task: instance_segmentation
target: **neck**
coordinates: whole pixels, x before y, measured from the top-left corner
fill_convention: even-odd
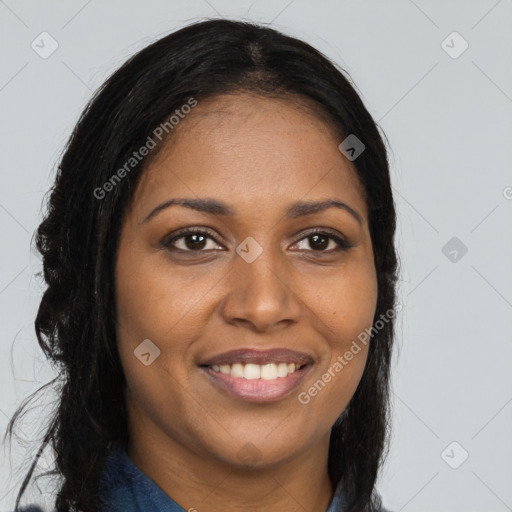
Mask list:
[[[242,510],[249,512],[268,512],[272,511],[289,512],[300,510],[325,511],[333,495],[333,491],[328,474],[327,467],[329,440],[328,435],[316,445],[285,462],[256,468],[247,468],[235,467],[217,459],[188,449],[168,436],[154,425],[145,424],[131,430],[132,433],[127,456],[168,495],[185,510],[205,512],[238,512]]]

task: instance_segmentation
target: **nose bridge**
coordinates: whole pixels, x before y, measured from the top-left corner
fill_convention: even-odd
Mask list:
[[[241,277],[241,282],[245,283],[250,291],[252,296],[259,296],[263,297],[267,296],[276,300],[282,300],[286,294],[286,291],[283,282],[285,278],[285,273],[283,270],[278,258],[267,249],[251,263],[246,262],[245,260],[237,262],[237,271]]]
[[[223,312],[226,321],[230,323],[242,322],[249,323],[258,330],[270,329],[273,325],[296,321],[300,312],[300,307],[289,283],[290,273],[286,267],[286,261],[280,253],[279,247],[270,247],[268,237],[264,246],[248,236],[237,248],[237,255],[232,263],[235,267],[224,303]]]

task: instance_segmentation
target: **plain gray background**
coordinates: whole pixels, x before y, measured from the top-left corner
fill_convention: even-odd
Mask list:
[[[512,509],[512,269],[512,171],[512,29],[512,0],[448,1],[405,0],[345,1],[267,0],[245,1],[214,0],[168,1],[0,1],[0,127],[1,153],[0,223],[2,246],[0,261],[1,369],[0,427],[3,431],[9,418],[24,397],[54,376],[36,344],[33,323],[42,288],[35,276],[41,262],[30,248],[31,237],[40,220],[42,197],[52,184],[55,165],[79,114],[94,90],[130,55],[157,38],[202,17],[226,17],[272,23],[275,28],[310,42],[349,72],[372,115],[390,139],[393,182],[399,217],[398,242],[402,265],[400,299],[404,306],[398,322],[398,340],[393,379],[394,429],[390,452],[378,486],[387,506],[396,511],[457,511],[500,512]],[[19,466],[25,447],[14,445],[11,453],[6,446],[0,453],[0,510],[11,510],[24,466]],[[26,419],[26,439],[32,438],[55,402],[50,393]],[[57,43],[56,51],[44,59],[31,45],[44,46],[47,52]],[[34,500],[44,500],[35,488]]]

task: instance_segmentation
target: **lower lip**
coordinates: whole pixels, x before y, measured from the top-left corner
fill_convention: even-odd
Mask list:
[[[280,377],[270,380],[237,378],[230,375],[215,371],[209,367],[203,367],[201,368],[210,378],[215,385],[222,390],[243,400],[254,402],[262,402],[275,401],[281,399],[290,394],[293,390],[297,388],[311,368],[309,364],[284,377]]]

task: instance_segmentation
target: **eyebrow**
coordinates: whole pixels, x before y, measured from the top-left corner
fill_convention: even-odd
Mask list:
[[[173,198],[162,203],[153,209],[143,221],[145,223],[162,211],[172,206],[179,205],[197,211],[216,215],[232,217],[235,216],[235,211],[225,203],[212,199],[201,199]],[[334,199],[325,199],[327,200],[305,202],[307,201],[300,201],[293,204],[289,207],[285,213],[285,217],[292,219],[317,213],[330,208],[336,208],[344,210],[357,220],[359,224],[363,225],[363,220],[360,214],[355,210],[344,202]]]

